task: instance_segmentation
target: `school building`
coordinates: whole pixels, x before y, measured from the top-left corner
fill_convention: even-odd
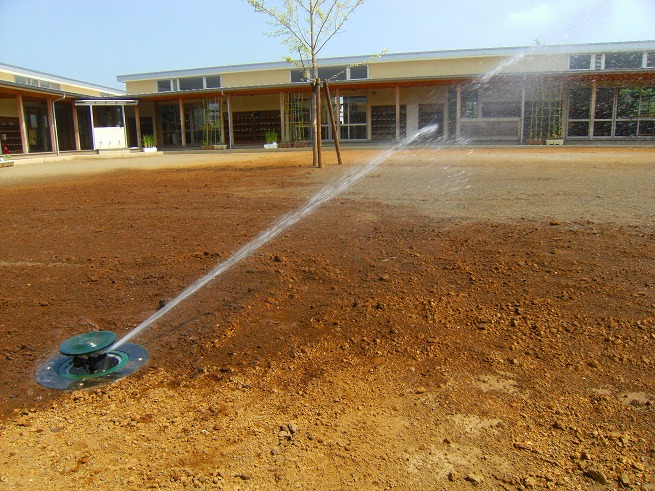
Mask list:
[[[484,144],[540,144],[544,143],[585,144],[655,144],[655,41],[479,49],[390,54],[375,57],[341,57],[320,60],[319,78],[327,81],[335,121],[334,130],[328,117],[327,97],[322,99],[322,138],[329,143],[337,131],[343,144],[398,141],[429,125],[437,128],[421,143]],[[11,154],[141,148],[144,135],[151,135],[158,149],[253,146],[275,139],[280,146],[300,146],[309,143],[311,86],[302,70],[285,62],[188,69],[121,75],[116,80],[125,84],[125,92],[0,63],[0,138]]]

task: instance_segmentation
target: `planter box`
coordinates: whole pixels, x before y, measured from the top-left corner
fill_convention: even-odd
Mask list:
[[[227,146],[228,145],[214,145],[212,146],[214,150],[226,150]]]
[[[145,153],[152,153],[157,152],[157,147],[145,147],[141,150]]]
[[[286,142],[282,143],[278,143],[278,148],[305,148],[309,145],[305,142]]]
[[[546,145],[562,145],[564,144],[564,140],[562,139],[547,139],[546,141]]]
[[[12,160],[0,160],[0,167],[9,167],[14,165],[14,161]]]
[[[544,144],[544,140],[542,139],[526,139],[525,142],[528,145],[542,145]]]
[[[264,144],[264,148],[267,149],[277,149],[278,147],[277,143],[275,142],[268,144]]]

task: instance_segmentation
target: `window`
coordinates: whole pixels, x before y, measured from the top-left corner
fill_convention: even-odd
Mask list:
[[[351,96],[349,97],[341,97],[340,106],[341,139],[345,140],[363,140],[367,139],[367,100],[365,96]]]
[[[188,78],[180,78],[178,81],[179,86],[179,90],[198,90],[203,89],[203,77],[190,77]]]
[[[617,119],[630,119],[638,117],[639,113],[640,97],[640,88],[621,88],[619,91],[617,103]]]
[[[300,69],[294,69],[296,70],[291,70],[291,83],[307,82],[309,78],[309,74],[304,70]]]
[[[569,119],[567,136],[572,137],[589,137],[591,106],[591,100],[592,90],[589,88],[579,88],[577,89],[571,89],[569,93]]]
[[[593,55],[585,54],[574,54],[569,56],[569,70],[588,70],[592,68],[592,63],[591,65]]]
[[[516,117],[520,116],[520,102],[486,102],[482,104],[482,118],[501,118]]]
[[[464,118],[478,118],[478,92],[474,90],[473,91],[462,92],[462,99],[461,108],[462,114],[460,115]]]
[[[166,80],[158,80],[157,83],[157,92],[165,92],[170,91],[172,90],[172,86],[170,78]]]
[[[206,85],[207,88],[220,88],[221,86],[221,76],[219,75],[211,75],[205,77]]]
[[[614,101],[614,88],[598,88],[596,94],[595,120],[604,119],[612,119],[613,115]]]
[[[651,137],[655,136],[655,120],[648,121],[639,121],[639,127],[638,136],[646,136]]]
[[[333,66],[331,67],[319,67],[318,71],[318,75],[321,80],[346,80],[347,66]]]
[[[123,121],[122,106],[93,106],[93,115],[94,127],[100,128],[101,127],[123,127]]]
[[[43,80],[26,77],[18,76],[14,76],[14,81],[19,84],[56,90],[60,90],[60,84]]]
[[[612,120],[608,121],[594,121],[594,137],[612,137]]]
[[[589,121],[579,121],[571,122],[570,120],[568,127],[568,137],[587,137],[589,130]]]
[[[341,80],[339,81],[348,80],[368,79],[368,66],[365,65],[349,67],[345,65],[341,65],[339,66],[319,67],[318,71],[318,75],[321,80]],[[293,69],[291,72],[291,82],[294,83],[306,82],[312,77],[308,70],[300,69]]]
[[[40,80],[38,82],[38,86],[44,88],[56,90],[60,90],[60,84],[57,83]]]
[[[605,53],[605,63],[604,68],[607,70],[618,70],[637,69],[642,68],[643,58],[643,52],[621,52],[617,53]]]
[[[624,138],[651,137],[655,136],[655,87],[599,87],[596,91],[596,97],[593,116],[593,137],[613,137]],[[585,129],[589,123],[587,117],[583,117],[588,96],[585,92],[589,89],[577,89],[570,92],[570,115],[568,136],[587,136]],[[571,115],[576,116],[575,120]]]
[[[637,121],[617,121],[616,124],[615,136],[622,137],[633,137],[637,135]]]
[[[38,86],[38,80],[36,79],[25,77],[19,76],[15,76],[14,78],[16,83],[24,85],[37,86]]]
[[[651,51],[646,53],[647,60],[646,61],[646,68],[655,68],[655,51]]]
[[[655,118],[655,87],[643,87],[641,94],[640,117],[645,118]]]
[[[368,65],[360,65],[358,66],[354,66],[350,67],[349,72],[349,77],[351,80],[358,79],[368,79]],[[654,56],[655,58],[655,53]]]
[[[588,120],[590,116],[591,102],[591,89],[585,88],[579,89],[571,89],[569,96],[569,119],[584,119]]]

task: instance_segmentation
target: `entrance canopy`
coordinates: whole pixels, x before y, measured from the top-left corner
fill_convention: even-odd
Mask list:
[[[105,149],[112,149],[127,148],[127,139],[124,107],[137,105],[138,101],[130,99],[82,99],[75,101],[75,107],[88,107],[89,111],[92,130],[93,148],[98,150]]]

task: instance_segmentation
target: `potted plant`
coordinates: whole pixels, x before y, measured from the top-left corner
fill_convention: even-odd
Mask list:
[[[551,126],[548,134],[548,138],[546,140],[546,145],[563,145],[564,141],[561,137],[561,130],[559,120],[555,120]]]
[[[11,155],[9,154],[3,154],[1,155],[0,156],[0,167],[9,167],[14,165],[14,161],[11,159]]]
[[[266,131],[265,137],[266,139],[266,143],[264,146],[265,149],[276,149],[277,147],[277,141],[278,135],[276,131]]]
[[[156,152],[157,148],[154,144],[154,136],[150,134],[146,134],[142,136],[142,140],[143,152],[149,153],[152,152]]]

